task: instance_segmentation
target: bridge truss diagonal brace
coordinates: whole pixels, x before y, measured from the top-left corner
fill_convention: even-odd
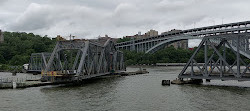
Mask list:
[[[73,65],[72,70],[75,70],[80,56],[81,51],[80,49],[77,53],[75,60]]]
[[[47,67],[47,63],[44,53],[42,53],[42,56],[43,62],[45,66],[46,67]]]
[[[49,58],[51,54],[49,53],[43,52],[41,53],[32,53],[30,57],[29,66],[27,71],[35,71],[40,72],[46,68],[47,64],[47,58]]]
[[[52,63],[53,65],[53,61],[57,52],[59,44],[59,43],[58,41],[51,55],[47,65],[44,72],[47,73],[51,68]]]
[[[112,70],[112,72],[120,71],[125,69],[124,64],[123,57],[123,53],[117,50],[114,45],[113,41],[109,40],[107,40],[104,45],[100,43],[93,41],[58,41],[51,55],[45,71],[44,72],[44,78],[51,78],[47,76],[55,76],[51,74],[55,73],[54,72],[59,75],[55,77],[59,80],[62,80],[66,78],[75,81],[82,81],[82,80],[103,75],[110,74]],[[67,53],[71,53],[71,56],[67,58]],[[64,60],[60,58],[65,56]],[[77,53],[75,52],[78,51]]]
[[[85,60],[87,53],[87,52],[89,48],[89,41],[87,41],[86,40],[84,49],[81,49],[82,53],[82,54],[78,68],[76,74],[76,75],[78,78],[81,73],[83,68],[84,62],[85,64]]]
[[[189,66],[191,64],[191,68],[194,68],[193,67],[193,62],[192,64],[190,63],[194,61],[193,60],[196,55],[197,55],[198,51],[202,48],[205,41],[205,39],[202,39],[201,43],[199,45],[189,60],[179,75],[179,79],[181,75],[183,75]],[[193,71],[191,71],[192,76],[193,75]],[[190,69],[192,70],[194,69]]]
[[[61,60],[59,54],[60,56],[60,51],[65,50],[80,50],[84,49],[86,45],[85,43],[89,42],[87,41],[83,42],[85,41],[58,41],[56,44],[56,45],[50,57],[44,72],[47,73],[48,71],[55,70],[51,68],[54,66],[56,70],[57,69],[60,68],[58,69],[63,70],[63,66],[64,67],[60,60]],[[54,63],[57,62],[59,63]]]
[[[224,59],[226,58],[222,58],[224,57],[219,53],[218,48],[219,48],[221,47],[215,48],[215,46],[208,40],[209,43],[219,57],[220,61],[221,59],[229,69],[231,72],[232,70],[232,73],[236,76],[232,68],[233,67],[230,67],[229,63]],[[223,40],[222,39],[222,43],[221,41],[220,44],[224,43],[227,41]],[[206,62],[205,64],[207,64]],[[221,46],[222,45],[220,45],[220,46]]]
[[[206,78],[212,79],[210,78],[217,79],[221,79],[225,78],[228,79],[230,75],[230,79],[241,80],[250,80],[250,74],[246,76],[246,72],[250,70],[249,69],[250,64],[246,64],[242,59],[240,56],[240,47],[239,42],[241,39],[242,38],[239,36],[232,38],[223,38],[225,37],[220,38],[220,42],[216,47],[215,44],[210,41],[215,38],[207,37],[203,38],[197,49],[195,51],[181,72],[178,77],[182,79],[185,78],[191,78],[208,79]],[[204,46],[204,64],[202,68],[201,69],[195,59],[195,57],[198,53]],[[235,61],[234,63],[230,65],[227,60],[226,56],[225,56],[227,52],[226,53],[225,47],[226,45],[235,55],[236,56]],[[237,49],[236,51],[234,47],[233,49],[229,41],[236,41],[238,44],[236,48]],[[212,51],[213,49],[213,52],[209,58],[208,57],[208,46]],[[239,66],[243,64],[246,68],[242,71],[240,70],[243,69]],[[198,67],[199,72],[194,72],[194,67]],[[224,53],[222,55],[219,50],[221,47],[224,48],[222,52]],[[215,74],[218,72],[213,72],[215,68],[217,68],[219,72],[219,74]],[[189,67],[191,67],[191,72],[187,73],[188,66]],[[215,60],[214,56],[217,55],[219,59]],[[236,66],[236,73],[233,69],[234,66]]]

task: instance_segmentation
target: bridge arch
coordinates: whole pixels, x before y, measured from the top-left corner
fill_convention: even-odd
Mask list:
[[[164,48],[165,45],[169,43],[182,40],[193,39],[202,39],[203,37],[188,35],[179,35],[181,36],[176,36],[169,38],[168,39],[157,44],[146,51],[145,53],[154,53],[159,50],[163,48]],[[241,54],[250,59],[250,50],[248,49],[241,49],[239,50],[240,54]],[[244,33],[240,34],[237,35],[249,35],[245,37],[247,39],[245,40],[250,40],[250,38],[249,33]],[[223,37],[227,37],[230,35],[228,34],[224,35],[219,35],[209,36],[212,37],[217,37],[215,36]],[[231,48],[235,51],[237,51],[237,50],[236,46],[233,46],[232,44]],[[217,44],[221,41],[216,40],[212,40],[213,43],[217,43]],[[234,35],[236,34],[231,34],[232,37],[236,36]],[[230,46],[228,45],[225,46],[228,48],[230,48]],[[248,46],[243,46],[246,47]]]
[[[171,37],[157,44],[146,51],[145,53],[154,53],[159,50],[163,48],[164,48],[165,45],[169,43],[182,40],[193,39],[197,39],[202,38],[198,36],[186,35],[180,35],[178,36]]]

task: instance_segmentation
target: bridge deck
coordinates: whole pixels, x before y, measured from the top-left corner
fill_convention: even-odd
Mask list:
[[[177,77],[181,78],[185,78],[196,79],[204,79],[219,80],[233,80],[246,81],[250,81],[250,74],[246,76],[243,76],[239,78],[236,78],[234,75],[230,74],[224,74],[224,76],[222,77],[219,75],[211,75],[207,77],[202,75],[203,74],[198,74],[200,75],[189,76],[191,75],[182,75]]]
[[[102,73],[90,75],[86,75],[82,77],[82,80],[89,79],[102,76],[112,74],[109,72],[105,72],[107,73]]]

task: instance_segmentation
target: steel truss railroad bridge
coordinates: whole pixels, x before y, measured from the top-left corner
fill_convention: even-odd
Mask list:
[[[100,76],[105,75],[116,72],[118,72],[125,69],[124,64],[123,57],[123,53],[117,50],[113,42],[109,39],[103,44],[91,41],[72,40],[68,41],[58,41],[52,53],[50,54],[40,53],[32,54],[30,61],[30,66],[29,71],[37,71],[42,70],[42,80],[47,81],[59,82],[63,82],[82,81],[82,80]]]
[[[47,60],[45,56],[38,59],[42,61],[40,66],[45,67],[42,73],[44,79],[51,80],[55,79],[64,80],[82,80],[90,78],[108,74],[113,71],[119,71],[125,69],[123,61],[123,53],[117,50],[120,49],[134,51],[138,52],[153,53],[163,48],[168,44],[179,40],[196,39],[202,39],[202,40],[198,47],[178,77],[182,79],[184,78],[199,79],[210,79],[233,80],[250,80],[249,60],[250,56],[249,44],[250,34],[250,21],[244,21],[235,23],[225,24],[184,30],[177,33],[170,33],[162,35],[124,42],[116,44],[109,40],[103,45],[94,42],[86,41],[59,41],[56,45],[54,50],[51,54],[50,58]],[[199,65],[196,59],[197,54],[202,51],[204,52],[204,65]],[[233,52],[233,58],[228,58],[228,50]],[[213,54],[209,54],[208,50],[212,50]]]
[[[174,33],[168,33],[168,34],[151,37],[135,40],[133,40],[116,44],[116,47],[119,49],[134,51],[138,52],[153,53],[165,47],[170,43],[182,40],[193,39],[202,39],[201,43],[184,68],[181,72],[178,77],[182,79],[184,78],[199,79],[210,79],[233,80],[250,80],[249,68],[250,66],[249,61],[243,61],[247,59],[241,59],[246,58],[250,59],[249,41],[250,37],[250,21],[245,21],[243,22],[232,23],[219,25],[184,30],[180,32]],[[196,55],[203,50],[204,52],[204,65],[199,65],[195,59]],[[233,58],[228,58],[226,49],[231,51],[235,54]],[[213,50],[212,55],[208,53],[208,49]]]
[[[249,81],[250,79],[250,68],[249,70],[250,65],[249,58],[249,44],[250,34],[248,33],[242,33],[238,34],[228,34],[212,36],[204,37],[198,47],[193,54],[181,72],[178,77],[182,79],[184,78],[199,79],[206,79],[210,80],[211,79],[232,80]],[[197,62],[196,57],[199,52],[204,52],[204,65],[199,65]],[[234,53],[230,57],[228,53],[230,51]],[[213,51],[209,55],[209,49]],[[242,59],[245,58],[247,59]]]

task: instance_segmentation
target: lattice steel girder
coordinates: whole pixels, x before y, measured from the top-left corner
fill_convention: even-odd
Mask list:
[[[87,54],[87,52],[89,48],[89,41],[87,41],[85,42],[85,46],[82,50],[81,48],[82,54],[79,65],[77,71],[76,76],[79,76],[82,70],[84,62],[85,62],[85,58]]]
[[[36,71],[41,72],[41,70],[44,70],[47,65],[48,59],[50,57],[51,53],[44,52],[42,53],[33,53],[31,54],[29,64],[28,71]]]
[[[71,73],[69,74],[74,74],[74,80],[81,80],[85,79],[89,77],[93,77],[109,73],[113,70],[123,70],[125,69],[123,61],[123,53],[122,53],[116,49],[113,42],[110,39],[106,41],[104,45],[101,45],[97,43],[89,41],[58,41],[51,55],[45,71],[45,73],[52,71],[70,72],[74,72],[75,70],[75,73]],[[61,57],[59,56],[64,54],[59,54],[66,50],[78,50],[77,55],[76,53],[72,60],[71,58],[72,64],[71,68],[67,67],[67,66],[70,61],[67,60],[67,57],[63,57],[65,58],[64,62]],[[63,62],[63,66],[61,65],[62,63]],[[60,68],[55,68],[55,67],[59,67]]]
[[[250,52],[249,47],[250,33],[242,33],[238,34],[227,34],[223,35],[211,36],[207,38],[211,38],[210,42],[211,41],[213,43],[217,43],[217,44],[219,43],[221,38],[227,38],[228,40],[228,42],[226,46],[228,48],[232,47],[231,48],[236,51],[237,50],[237,46],[238,44],[239,52],[239,53],[250,59]],[[239,42],[236,37],[238,36],[240,37]],[[240,43],[237,43],[238,42]]]
[[[219,79],[226,80],[230,79],[237,80],[250,80],[250,70],[249,68],[250,64],[243,60],[240,55],[240,51],[242,51],[247,53],[249,52],[245,48],[250,46],[247,42],[243,43],[239,43],[242,41],[249,41],[249,37],[248,33],[244,33],[246,34],[235,34],[216,36],[204,37],[199,45],[185,66],[181,72],[178,77],[180,78],[203,79]],[[204,65],[202,66],[198,65],[196,58],[195,58],[197,54],[202,51],[204,51]],[[225,50],[227,46],[228,50],[232,51],[234,55],[234,61],[233,63],[229,60],[233,59],[225,56],[229,53]],[[209,55],[208,54],[209,49],[213,51],[213,53]],[[240,48],[243,47],[240,45],[244,45],[245,49]],[[232,44],[232,43],[236,43],[237,44]],[[217,44],[216,42],[212,41],[217,41]]]

